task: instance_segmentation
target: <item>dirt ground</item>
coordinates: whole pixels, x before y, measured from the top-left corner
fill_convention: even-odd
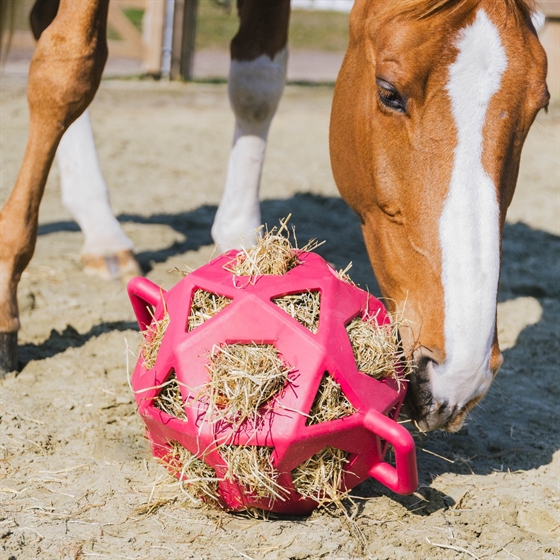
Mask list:
[[[53,168],[41,212],[41,223],[36,254],[21,282],[19,295],[23,327],[20,332],[21,372],[0,380],[0,559],[164,558],[343,559],[551,559],[560,557],[560,442],[559,319],[560,315],[559,248],[559,108],[555,105],[548,115],[540,115],[526,143],[518,189],[505,230],[503,265],[499,299],[499,333],[506,361],[490,392],[458,434],[417,434],[420,487],[412,497],[398,497],[371,480],[353,491],[352,523],[337,511],[318,511],[308,518],[257,519],[169,503],[148,516],[141,511],[150,499],[152,484],[164,471],[151,456],[127,381],[125,353],[139,344],[139,334],[124,286],[84,275],[79,266],[81,234],[60,202],[57,171]],[[91,110],[100,156],[116,212],[134,243],[147,277],[169,288],[179,279],[170,269],[205,264],[213,251],[209,230],[222,188],[233,125],[224,85],[190,85],[110,80],[103,83]],[[356,219],[339,198],[330,173],[327,136],[332,90],[328,87],[288,87],[272,129],[263,179],[263,218],[271,224],[292,211],[301,241],[315,236],[328,241],[319,251],[338,268],[353,260],[353,279],[377,293]],[[3,78],[1,92],[1,202],[5,200],[16,176],[25,143],[27,112],[22,78]]]

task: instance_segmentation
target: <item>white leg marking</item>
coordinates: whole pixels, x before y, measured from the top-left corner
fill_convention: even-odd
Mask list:
[[[102,256],[113,256],[117,251],[132,250],[133,245],[129,238],[125,235],[110,206],[107,187],[99,166],[89,113],[87,109],[69,128],[64,135],[58,147],[57,156],[61,180],[62,200],[79,225],[86,238],[81,253]]]
[[[261,174],[264,160],[269,127],[281,97],[285,81],[288,53],[286,48],[271,59],[265,54],[252,61],[242,61],[232,60],[229,81],[229,96],[236,118],[233,146],[230,156],[224,193],[218,209],[212,229],[212,236],[220,251],[254,243],[254,231],[261,223],[259,196]]]
[[[459,51],[456,60],[450,67],[447,88],[451,101],[457,132],[454,166],[448,193],[439,225],[439,233],[442,255],[442,281],[444,290],[445,316],[444,326],[446,363],[433,367],[432,390],[436,402],[462,406],[475,397],[485,393],[491,382],[489,363],[495,326],[496,300],[500,261],[499,246],[499,209],[495,184],[483,168],[482,155],[484,146],[483,129],[490,100],[500,87],[502,75],[507,66],[507,58],[497,29],[483,10],[479,10],[473,23],[461,31],[456,45]]]

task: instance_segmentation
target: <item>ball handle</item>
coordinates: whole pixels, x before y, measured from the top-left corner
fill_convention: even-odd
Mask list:
[[[410,494],[417,490],[418,484],[418,479],[415,444],[411,434],[402,426],[386,416],[375,410],[370,410],[366,415],[364,423],[367,429],[390,443],[395,450],[396,468],[386,462],[379,462],[371,468],[369,475],[379,481],[393,491],[400,494]]]
[[[141,331],[146,329],[152,321],[154,311],[158,304],[163,301],[166,291],[146,278],[142,277],[134,277],[129,282],[127,288],[128,294]]]

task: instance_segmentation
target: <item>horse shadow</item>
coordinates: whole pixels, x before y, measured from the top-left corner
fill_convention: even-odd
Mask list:
[[[337,268],[344,268],[352,261],[351,277],[364,288],[369,288],[372,293],[379,293],[379,288],[371,269],[362,237],[358,220],[352,210],[339,198],[308,194],[297,194],[285,200],[265,200],[261,203],[262,221],[270,228],[278,224],[279,220],[291,214],[290,224],[296,225],[297,238],[301,247],[309,240],[314,238],[326,242],[318,248],[317,252]],[[192,211],[173,215],[165,214],[155,214],[148,217],[129,214],[119,215],[119,221],[140,224],[150,224],[167,225],[186,238],[184,242],[177,242],[163,250],[138,252],[137,258],[144,271],[149,272],[155,264],[164,262],[171,257],[190,251],[195,251],[204,246],[213,244],[210,232],[217,207],[208,205],[204,205]]]
[[[90,330],[85,333],[79,333],[72,325],[68,325],[62,332],[52,329],[48,339],[39,344],[23,344],[19,346],[19,369],[20,371],[31,361],[47,359],[65,351],[69,348],[78,348],[83,346],[90,340],[103,334],[115,331],[124,332],[130,330],[135,330],[139,327],[135,321],[114,321],[110,322],[103,322],[93,326]]]
[[[525,296],[536,298],[542,309],[542,316],[536,324],[525,327],[520,333],[515,345],[504,352],[505,364],[485,399],[471,413],[464,428],[454,435],[438,432],[423,434],[412,430],[417,443],[420,487],[415,496],[396,496],[374,480],[368,480],[354,490],[353,495],[361,499],[385,495],[398,502],[417,515],[427,515],[453,505],[453,499],[431,486],[433,479],[445,473],[487,475],[492,473],[534,469],[551,462],[553,453],[560,448],[560,432],[549,428],[559,424],[560,409],[557,405],[560,385],[557,379],[559,348],[560,275],[559,270],[560,237],[522,224],[506,224],[504,231],[502,269],[498,299],[502,302]],[[266,200],[262,202],[262,221],[273,227],[283,217],[292,214],[291,223],[297,225],[297,237],[304,243],[312,237],[327,241],[317,251],[337,268],[343,268],[352,261],[351,277],[362,287],[374,294],[379,294],[379,288],[371,270],[358,219],[341,199],[312,194],[298,194],[284,200]],[[210,230],[217,207],[205,205],[188,212],[147,216],[124,214],[119,216],[119,221],[140,224],[165,224],[187,237],[159,251],[146,251],[138,254],[139,261],[145,272],[172,257],[212,244]],[[83,345],[92,337],[108,330],[133,328],[133,323],[101,323],[84,336],[73,332],[67,346]],[[47,357],[64,350],[63,339],[69,338],[64,334],[50,337],[37,351],[38,356]],[[73,231],[77,229],[70,221],[40,226],[39,235],[57,231]]]
[[[373,293],[379,293],[379,288],[371,269],[358,221],[354,213],[340,198],[309,194],[297,194],[285,200],[276,199],[261,201],[262,221],[270,227],[278,224],[279,220],[291,214],[290,224],[294,224],[297,228],[296,232],[301,246],[313,237],[326,242],[316,251],[337,268],[344,268],[352,261],[351,277],[362,287],[367,288]],[[136,257],[144,273],[148,273],[156,264],[165,262],[172,257],[213,244],[210,232],[217,207],[212,205],[203,205],[193,210],[174,214],[153,214],[149,216],[123,213],[118,216],[120,223],[132,223],[140,225],[167,225],[183,237],[185,241],[177,241],[163,249],[137,252]],[[59,221],[39,226],[38,235],[45,235],[58,232],[80,232],[79,227],[72,221]]]

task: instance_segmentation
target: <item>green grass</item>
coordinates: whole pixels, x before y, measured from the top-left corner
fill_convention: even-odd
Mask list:
[[[347,49],[349,31],[348,14],[333,12],[315,12],[298,10],[292,12],[290,21],[289,40],[291,48],[296,49],[307,49],[336,52],[343,52]]]
[[[234,4],[229,12],[218,6],[211,0],[200,0],[198,9],[196,49],[206,49],[210,48],[219,49],[229,49],[229,43],[237,31],[238,27],[238,20],[234,1]]]
[[[291,49],[305,49],[336,52],[344,52],[348,42],[348,15],[335,12],[310,12],[298,10],[292,11],[290,23],[289,40]],[[198,49],[210,48],[221,49],[229,49],[229,45],[238,28],[238,17],[234,6],[229,13],[215,4],[212,0],[200,0],[199,4],[197,38],[196,44]]]
[[[127,8],[122,10],[123,12],[135,27],[141,32],[142,30],[142,19],[144,14],[144,10],[135,8]]]

